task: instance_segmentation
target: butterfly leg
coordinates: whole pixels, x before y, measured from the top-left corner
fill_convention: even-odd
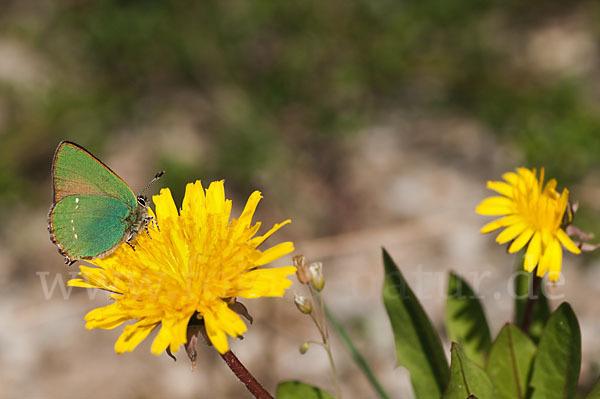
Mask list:
[[[128,239],[126,242],[133,250],[134,251],[135,251],[135,247]]]
[[[152,238],[150,235],[148,227],[149,224],[152,223],[152,225],[156,227],[159,231],[160,233],[160,229],[157,222],[155,218],[151,216],[148,216],[144,218],[144,223],[145,229],[149,237]]]
[[[135,234],[130,233],[126,241],[125,241],[135,252],[135,246],[130,242],[133,241],[135,238]]]

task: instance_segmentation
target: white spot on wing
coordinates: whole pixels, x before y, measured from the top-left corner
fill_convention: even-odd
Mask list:
[[[75,232],[74,237],[76,239],[78,239],[78,236]]]
[[[75,201],[77,203],[79,203],[79,198],[76,198]]]

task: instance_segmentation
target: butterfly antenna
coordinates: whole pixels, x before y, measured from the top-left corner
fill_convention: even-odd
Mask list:
[[[165,172],[164,170],[159,172],[158,172],[150,182],[140,191],[139,195],[140,195],[145,191],[162,176]]]

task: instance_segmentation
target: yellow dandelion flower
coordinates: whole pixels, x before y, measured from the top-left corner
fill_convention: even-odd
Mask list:
[[[569,192],[565,188],[560,195],[556,190],[557,183],[555,179],[550,179],[544,187],[544,169],[541,168],[539,180],[535,169],[519,168],[514,172],[508,172],[503,175],[504,182],[496,181],[489,181],[486,186],[502,195],[488,198],[482,201],[475,210],[478,214],[503,217],[487,224],[481,229],[481,233],[487,233],[502,228],[506,228],[497,236],[496,240],[500,245],[513,240],[508,249],[509,253],[515,253],[528,245],[525,256],[524,269],[531,273],[537,266],[537,275],[543,277],[548,271],[550,280],[557,281],[560,275],[562,259],[562,251],[561,244],[572,253],[579,254],[580,250],[562,228],[563,218],[567,209]]]
[[[237,337],[246,332],[246,325],[236,313],[228,307],[228,301],[234,297],[253,298],[268,296],[281,296],[292,282],[286,277],[297,270],[292,266],[258,269],[294,250],[292,242],[284,242],[264,251],[257,249],[267,238],[289,221],[277,224],[264,235],[256,236],[261,224],[252,224],[252,218],[261,196],[258,190],[251,194],[239,218],[230,220],[232,202],[225,198],[223,181],[213,182],[205,191],[199,181],[187,185],[181,211],[177,210],[169,189],[164,189],[153,199],[156,209],[156,217],[160,230],[150,226],[150,237],[144,233],[137,236],[134,252],[128,245],[123,245],[108,257],[89,261],[97,267],[80,266],[79,278],[68,281],[70,286],[102,289],[110,292],[115,303],[90,311],[85,317],[86,327],[110,329],[130,320],[137,320],[132,324],[127,325],[114,346],[117,353],[132,351],[154,328],[161,327],[151,346],[152,353],[159,354],[168,349],[174,353],[186,342],[186,331],[191,317],[196,314],[203,319],[207,335],[220,354],[228,351],[227,335]]]

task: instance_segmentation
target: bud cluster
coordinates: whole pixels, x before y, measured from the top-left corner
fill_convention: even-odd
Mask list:
[[[300,354],[305,354],[309,349],[311,343],[317,344],[325,349],[329,358],[337,394],[337,398],[341,397],[335,365],[333,360],[327,323],[326,308],[322,292],[325,285],[325,279],[323,271],[323,264],[320,262],[307,263],[306,258],[302,255],[297,255],[293,257],[293,263],[297,270],[296,274],[299,282],[305,286],[310,295],[310,299],[298,294],[295,295],[294,302],[300,312],[310,316],[321,336],[322,342],[310,341],[303,342],[299,348]]]
[[[301,284],[311,284],[314,289],[318,292],[321,292],[323,289],[325,284],[325,280],[323,272],[323,266],[321,262],[315,262],[308,265],[304,256],[302,255],[297,255],[293,257],[293,263],[297,270],[296,274],[298,279]]]

